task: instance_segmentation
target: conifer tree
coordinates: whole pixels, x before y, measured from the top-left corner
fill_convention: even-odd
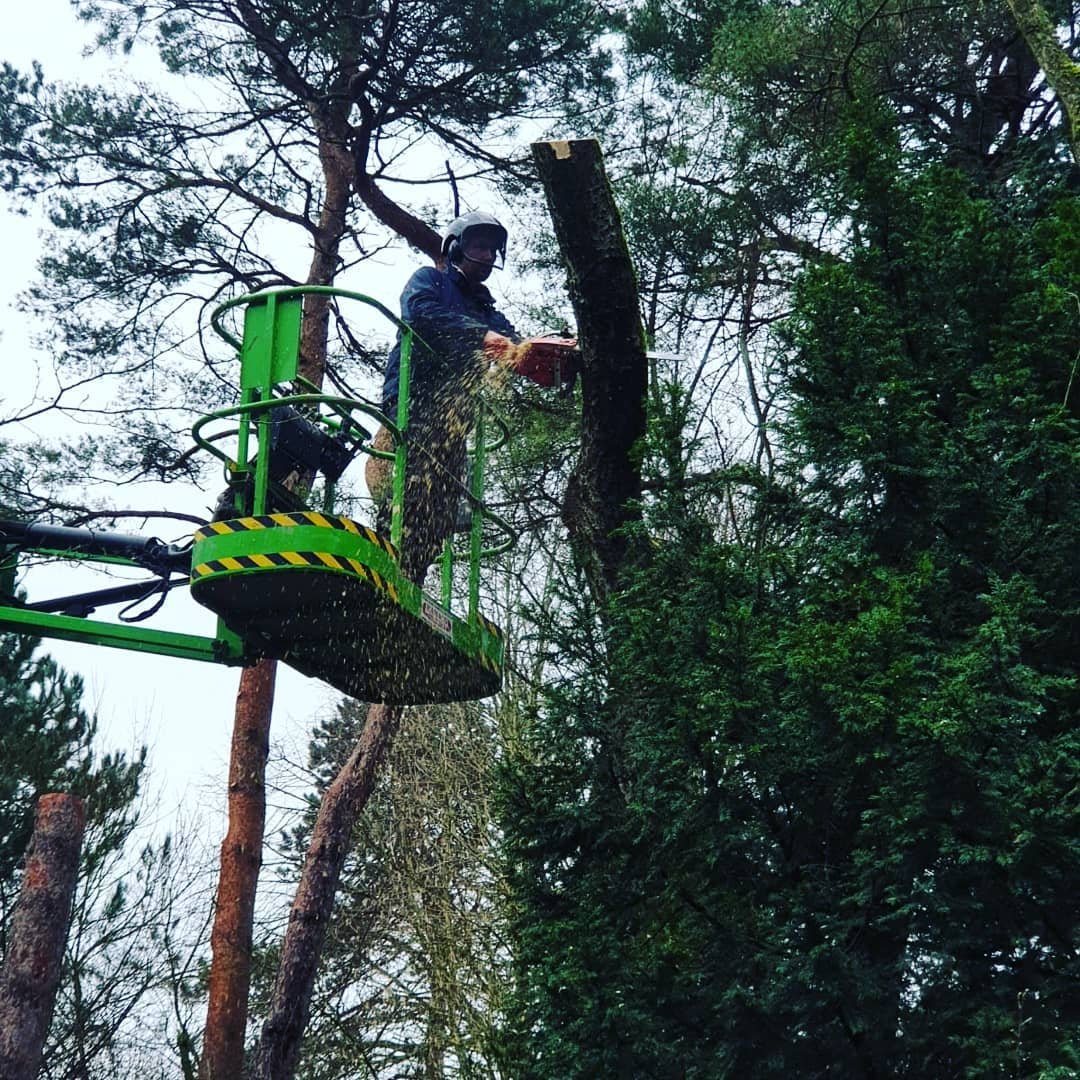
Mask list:
[[[808,10],[757,9],[723,30],[717,70],[735,93],[736,137],[753,161],[796,160],[804,215],[829,224],[786,299],[790,314],[771,339],[775,463],[737,465],[693,487],[677,471],[684,454],[680,425],[654,410],[645,459],[668,464],[644,510],[654,555],[614,600],[605,635],[586,606],[559,636],[561,664],[525,750],[508,763],[505,795],[508,853],[516,895],[520,1075],[547,1078],[593,1075],[780,1076],[1070,1075],[1079,1063],[1073,995],[1080,910],[1068,886],[1080,869],[1074,830],[1076,771],[1075,591],[1067,564],[1078,538],[1075,298],[1080,280],[1074,173],[1035,88],[1036,71],[1022,41],[998,35],[1005,13],[983,9],[960,68],[947,69],[948,13],[905,46],[901,20],[822,5],[836,17],[814,23]],[[784,30],[801,26],[823,46],[816,81]],[[961,85],[979,86],[981,96],[954,111],[912,107],[945,99]],[[1007,74],[1031,91],[1015,98]]]
[[[167,381],[163,371],[191,351],[192,317],[225,296],[281,283],[327,285],[396,236],[436,259],[441,245],[433,224],[451,215],[388,193],[388,185],[445,185],[443,166],[409,166],[411,147],[421,136],[440,143],[456,174],[521,176],[512,154],[492,152],[484,141],[505,140],[520,119],[547,116],[555,105],[601,82],[607,55],[593,45],[607,21],[604,7],[571,0],[549,2],[372,4],[362,0],[311,4],[280,0],[164,0],[153,3],[75,4],[101,31],[100,43],[127,51],[148,40],[172,74],[202,81],[210,104],[191,107],[158,92],[46,85],[40,75],[3,70],[0,99],[8,110],[0,150],[7,191],[30,199],[48,191],[54,235],[65,237],[47,257],[32,307],[45,317],[62,369],[86,379],[121,373],[125,408],[137,410],[140,421],[106,450],[112,468],[171,478],[186,460],[177,454],[173,405],[183,402],[185,428],[196,396],[215,403],[235,392],[235,372],[221,372],[206,349],[212,379],[199,378],[181,364]],[[224,846],[215,951],[202,1070],[206,1075],[241,1071],[251,926],[265,807],[263,779],[273,693],[273,666],[265,663],[242,676],[235,729],[230,824]],[[326,297],[307,297],[301,336],[301,375],[318,387],[325,371],[331,311]],[[282,258],[263,245],[264,227],[296,237]],[[276,1060],[291,1059],[300,1033],[289,1024],[288,1052],[265,1051]],[[295,1003],[306,995],[290,989],[281,995]]]

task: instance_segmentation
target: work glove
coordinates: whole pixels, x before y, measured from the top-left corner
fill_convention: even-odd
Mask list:
[[[566,384],[576,378],[581,366],[581,358],[576,339],[549,335],[527,339],[518,346],[514,369],[516,373],[544,387],[554,386],[557,380]]]

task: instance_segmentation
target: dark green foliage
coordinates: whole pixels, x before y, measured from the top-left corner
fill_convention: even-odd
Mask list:
[[[1080,895],[1078,694],[1075,645],[1080,638],[1080,589],[1071,566],[1080,536],[1080,425],[1075,404],[1076,295],[1080,288],[1076,203],[1059,186],[1025,185],[1020,167],[1007,194],[986,173],[919,161],[878,120],[850,124],[834,177],[851,208],[847,257],[812,267],[799,278],[777,376],[787,405],[776,474],[729,471],[712,496],[734,498],[740,543],[725,542],[706,501],[663,496],[646,518],[657,544],[651,566],[632,574],[601,629],[586,613],[560,640],[573,679],[555,685],[535,723],[531,745],[506,766],[505,817],[517,908],[520,1075],[547,1079],[590,1076],[738,1077],[1071,1075],[1079,1066]]]
[[[36,66],[30,75],[22,74],[5,61],[0,67],[0,101],[5,101],[6,107],[0,111],[0,145],[13,146],[20,144],[36,120],[35,108],[43,81],[42,70]],[[3,155],[3,167],[0,171],[0,190],[15,191],[25,181],[22,175],[22,162],[17,155]]]

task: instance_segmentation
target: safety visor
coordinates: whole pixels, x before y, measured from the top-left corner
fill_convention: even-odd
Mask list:
[[[470,226],[463,231],[460,243],[463,253],[468,253],[471,247],[479,246],[495,253],[494,267],[501,270],[505,263],[507,240],[507,232],[500,227],[488,224]]]

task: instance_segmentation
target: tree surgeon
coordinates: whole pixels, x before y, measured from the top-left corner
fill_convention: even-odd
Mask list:
[[[546,386],[572,378],[576,367],[576,341],[545,336],[522,341],[510,321],[496,308],[494,298],[484,282],[506,262],[507,231],[493,215],[477,211],[461,215],[448,226],[441,245],[446,269],[428,266],[414,272],[401,295],[401,319],[419,335],[411,356],[407,439],[408,461],[404,495],[401,564],[404,574],[419,582],[437,557],[446,538],[454,531],[463,485],[467,437],[474,423],[480,381],[492,363]],[[377,508],[376,528],[388,533],[392,461],[370,457],[365,476]],[[396,418],[400,369],[400,336],[388,359],[384,382],[382,408],[387,417]],[[395,441],[385,426],[376,434],[375,448],[392,451]]]

